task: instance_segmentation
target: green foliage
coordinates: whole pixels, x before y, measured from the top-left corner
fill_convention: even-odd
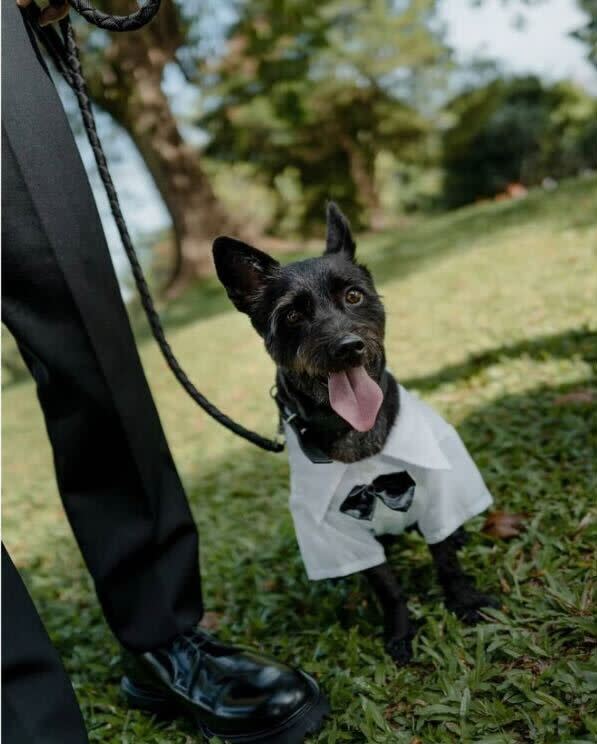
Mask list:
[[[504,81],[496,80],[485,86],[459,95],[446,107],[456,122],[445,134],[443,142],[443,161],[445,172],[444,194],[447,206],[458,206],[481,198],[490,197],[504,190],[509,183],[518,182],[528,186],[536,184],[546,177],[559,179],[597,166],[597,101],[570,84],[564,82],[545,87],[537,78],[529,77]]]
[[[523,200],[473,206],[358,241],[359,257],[372,268],[388,311],[387,360],[402,382],[431,403],[456,425],[484,474],[499,509],[529,513],[526,532],[508,542],[497,542],[476,532],[462,557],[480,586],[501,592],[503,607],[478,628],[466,628],[444,610],[424,543],[412,534],[401,540],[392,556],[408,594],[412,613],[423,622],[415,640],[415,663],[398,671],[384,654],[379,612],[366,588],[355,576],[336,583],[307,581],[287,509],[288,473],[285,456],[258,452],[208,420],[180,390],[151,341],[141,343],[142,358],[199,527],[206,602],[222,637],[258,647],[315,674],[331,699],[332,715],[315,744],[454,744],[593,743],[597,734],[597,660],[595,656],[596,416],[597,331],[594,210],[597,180],[585,179],[563,185],[553,193],[532,192]],[[3,396],[3,539],[25,577],[45,623],[73,681],[93,743],[110,744],[189,744],[200,739],[191,722],[161,722],[126,708],[118,693],[123,657],[102,616],[89,578],[58,502],[52,471],[52,458],[32,383],[11,385]],[[275,427],[275,413],[268,393],[274,370],[247,319],[232,309],[218,282],[212,279],[167,309],[169,339],[190,374],[210,398],[247,425],[267,433]]]
[[[240,16],[229,35],[227,55],[214,67],[204,69],[204,84],[212,100],[201,122],[212,137],[206,153],[222,162],[246,161],[256,165],[270,187],[279,192],[277,226],[286,219],[288,206],[280,185],[291,178],[300,189],[301,209],[290,221],[301,231],[321,221],[321,204],[328,198],[339,200],[357,225],[365,221],[374,221],[381,206],[375,170],[376,156],[385,151],[401,162],[425,164],[429,124],[415,107],[419,76],[445,59],[447,52],[429,26],[436,0],[416,0],[398,4],[382,0],[363,5],[357,2],[312,2],[255,0],[242,5]]]
[[[577,0],[580,7],[587,15],[587,20],[585,25],[581,28],[573,32],[572,36],[578,39],[587,45],[587,57],[592,64],[597,66],[597,0]]]

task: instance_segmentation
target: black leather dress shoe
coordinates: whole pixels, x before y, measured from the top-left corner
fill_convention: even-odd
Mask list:
[[[168,647],[134,657],[134,670],[122,679],[122,690],[130,705],[162,716],[173,717],[184,715],[192,717],[207,738],[217,736],[235,744],[300,744],[306,736],[319,730],[323,719],[329,712],[328,703],[314,680],[303,672],[294,670],[274,660],[219,642],[210,635],[199,629],[177,637]]]

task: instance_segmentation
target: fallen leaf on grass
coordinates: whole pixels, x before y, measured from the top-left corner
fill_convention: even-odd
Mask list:
[[[554,405],[563,406],[573,404],[589,404],[597,401],[597,397],[593,391],[585,389],[579,389],[581,390],[572,391],[566,394],[561,395],[554,399]]]
[[[398,702],[396,703],[392,703],[387,706],[384,711],[384,717],[386,720],[390,720],[397,714],[403,713],[407,706],[402,702]]]
[[[511,592],[511,588],[509,584],[504,577],[501,577],[499,581],[500,581],[500,585],[501,589],[504,594],[510,594]]]
[[[583,517],[580,521],[576,530],[576,532],[582,531],[588,527],[596,521],[597,521],[597,511],[588,511]]]
[[[482,529],[484,533],[499,539],[509,539],[519,535],[524,528],[528,515],[524,513],[512,513],[498,511],[490,513]]]

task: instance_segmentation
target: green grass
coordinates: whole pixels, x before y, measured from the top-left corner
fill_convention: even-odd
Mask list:
[[[597,422],[595,399],[577,391],[597,391],[597,289],[596,234],[597,180],[569,182],[553,194],[533,193],[525,200],[470,208],[361,241],[360,257],[372,267],[388,308],[388,359],[397,376],[455,423],[478,463],[495,498],[496,509],[528,513],[528,530],[506,543],[475,533],[463,559],[481,586],[502,592],[503,608],[477,628],[464,627],[444,610],[424,543],[414,536],[405,537],[392,557],[409,592],[412,613],[424,622],[415,642],[415,664],[398,671],[383,653],[379,612],[357,576],[338,582],[309,583],[302,567],[287,508],[288,479],[286,458],[257,451],[216,426],[194,407],[176,385],[151,341],[143,338],[141,354],[201,532],[201,553],[207,603],[223,637],[249,643],[316,674],[331,699],[333,715],[317,742],[477,742],[594,742],[597,736],[594,581],[597,514]],[[49,449],[31,383],[9,385],[4,394],[4,538],[27,583],[75,686],[93,741],[128,743],[195,741],[193,727],[183,722],[160,724],[123,706],[117,690],[122,656],[104,621],[56,494]],[[167,310],[172,344],[200,389],[225,410],[265,434],[274,432],[275,414],[268,392],[274,370],[246,319],[232,310],[213,280]]]

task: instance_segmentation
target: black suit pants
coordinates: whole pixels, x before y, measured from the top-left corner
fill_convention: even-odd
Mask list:
[[[140,363],[89,183],[56,90],[14,0],[2,1],[2,318],[15,337],[35,382],[54,456],[57,484],[70,522],[94,583],[106,618],[117,638],[131,651],[142,651],[157,647],[196,624],[202,613],[197,532]],[[24,634],[18,631],[24,613],[32,614],[34,606],[8,599],[3,605],[3,643],[10,644],[12,657],[32,655]]]

